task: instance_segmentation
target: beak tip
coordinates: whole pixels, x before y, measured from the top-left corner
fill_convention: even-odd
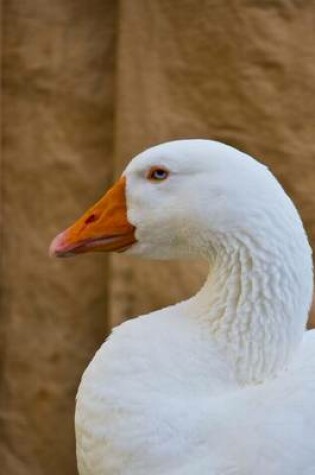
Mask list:
[[[65,231],[63,231],[54,238],[51,243],[49,249],[49,256],[52,257],[62,257],[65,247]]]

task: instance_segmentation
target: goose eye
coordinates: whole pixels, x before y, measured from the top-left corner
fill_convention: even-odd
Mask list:
[[[155,181],[156,182],[166,180],[169,175],[169,171],[166,169],[162,167],[152,167],[149,171],[147,175],[147,179],[151,181]]]

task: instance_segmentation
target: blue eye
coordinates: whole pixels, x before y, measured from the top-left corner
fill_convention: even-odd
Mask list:
[[[157,182],[162,181],[168,178],[169,174],[169,171],[163,167],[155,166],[150,169],[147,175],[147,178],[148,180]]]

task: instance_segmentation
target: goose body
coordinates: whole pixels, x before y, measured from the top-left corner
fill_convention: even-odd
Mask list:
[[[262,384],[242,386],[238,384],[216,346],[207,345],[202,336],[195,333],[192,322],[183,319],[179,308],[171,316],[162,311],[128,322],[117,329],[101,348],[84,374],[77,397],[76,428],[80,474],[89,475],[117,474],[140,475],[150,474],[207,475],[311,475],[315,473],[314,431],[315,358],[314,354],[315,332],[308,332],[290,368],[278,377]],[[198,340],[198,351],[192,352],[190,346]]]
[[[186,140],[167,143],[145,151],[132,161],[115,187],[76,223],[55,239],[52,245],[53,253],[60,256],[94,250],[123,250],[130,254],[154,258],[206,258],[209,262],[209,275],[202,289],[191,299],[124,323],[115,329],[96,354],[82,378],[77,397],[75,418],[79,475],[315,475],[315,332],[305,330],[312,293],[312,262],[310,248],[299,216],[293,204],[269,170],[250,157],[226,145],[206,140]]]

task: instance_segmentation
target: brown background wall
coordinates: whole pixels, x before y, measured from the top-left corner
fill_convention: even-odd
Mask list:
[[[152,273],[152,264],[118,256],[108,261],[106,256],[84,256],[76,260],[58,261],[47,258],[47,248],[52,237],[99,197],[132,155],[149,145],[175,138],[194,137],[214,138],[230,143],[258,157],[272,168],[301,210],[311,241],[315,244],[315,165],[314,117],[315,103],[315,5],[313,1],[234,0],[230,1],[159,0],[68,0],[5,0],[3,6],[3,70],[4,100],[1,216],[2,220],[1,301],[1,394],[2,438],[1,453],[5,459],[5,475],[69,475],[75,473],[73,426],[74,397],[82,371],[112,325],[131,315],[135,315],[186,297],[199,286],[206,269],[202,263],[156,263]]]

